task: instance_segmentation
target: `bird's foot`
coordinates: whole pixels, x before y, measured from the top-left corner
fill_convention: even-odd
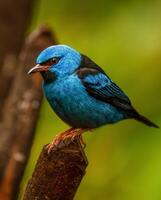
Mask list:
[[[82,134],[79,135],[79,140],[84,150],[86,147],[86,143],[84,142]]]
[[[67,137],[71,137],[71,141],[74,141],[77,136],[80,142],[84,149],[86,146],[86,144],[83,139],[82,134],[85,132],[91,130],[88,128],[84,129],[83,128],[75,130]]]
[[[68,130],[56,136],[56,138],[54,138],[54,140],[49,144],[48,144],[46,148],[47,148],[48,155],[50,153],[53,148],[58,147],[60,143],[65,141],[67,139],[71,139],[71,141],[74,141],[77,136],[79,140],[82,145],[84,149],[86,145],[84,141],[83,140],[82,134],[87,131],[91,129],[82,129],[84,128],[78,129],[72,128]]]
[[[46,147],[48,154],[50,153],[53,148],[58,147],[59,144],[63,141],[64,141],[64,140],[70,132],[74,130],[74,128],[71,128],[66,131],[57,135],[56,136],[52,141],[52,142],[47,145]]]
[[[51,143],[49,143],[46,147],[48,155],[49,154],[55,146],[54,141],[53,139]]]

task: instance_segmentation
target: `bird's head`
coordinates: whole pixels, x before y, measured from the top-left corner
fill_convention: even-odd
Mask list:
[[[42,51],[37,58],[36,62],[36,66],[29,70],[28,74],[34,73],[37,72],[41,72],[42,75],[45,80],[46,81],[50,82],[55,79],[58,78],[65,77],[73,73],[79,66],[81,62],[81,54],[72,48],[68,46],[64,45],[53,45],[55,46],[51,46]]]

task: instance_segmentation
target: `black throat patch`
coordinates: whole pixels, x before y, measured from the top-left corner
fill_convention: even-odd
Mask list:
[[[43,78],[45,83],[47,84],[52,82],[56,80],[56,76],[53,72],[47,71],[43,72],[41,72],[41,74]]]

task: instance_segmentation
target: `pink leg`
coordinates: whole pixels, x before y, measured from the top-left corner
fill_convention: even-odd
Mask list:
[[[81,136],[81,138],[83,133],[88,131],[92,129],[89,128],[82,128],[77,131],[74,131],[76,132],[72,135],[72,139],[76,137],[77,136]]]
[[[71,134],[69,133],[75,130],[74,128],[71,128],[69,129],[64,132],[57,135],[56,136],[53,141],[55,146],[56,146],[63,140],[67,137],[69,136],[67,135]]]
[[[50,153],[53,148],[54,147],[58,146],[60,143],[62,141],[66,139],[71,138],[72,141],[78,136],[82,145],[85,146],[85,144],[83,140],[82,135],[83,133],[89,130],[92,130],[88,128],[85,129],[81,128],[80,129],[76,128],[71,128],[66,131],[56,136],[56,138],[54,138],[52,142],[47,146],[48,154]]]
[[[82,128],[78,129],[75,129],[68,134],[67,137],[67,138],[71,138],[72,142],[75,138],[76,137],[78,136],[81,143],[84,147],[86,146],[85,141],[84,143],[82,135],[85,131],[86,132],[92,129],[89,128]]]
[[[69,136],[67,135],[71,133],[70,132],[74,130],[74,128],[71,128],[67,130],[66,131],[61,133],[57,135],[56,136],[52,141],[51,143],[47,145],[46,149],[48,150],[48,155],[54,146],[55,148],[58,144],[59,146],[59,143],[67,137]]]

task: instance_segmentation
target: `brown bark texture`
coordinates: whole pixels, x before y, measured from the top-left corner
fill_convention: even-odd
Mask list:
[[[3,105],[6,97],[9,93],[10,89],[10,87],[15,76],[15,71],[17,67],[16,60],[22,46],[24,39],[25,33],[28,28],[34,6],[32,5],[34,4],[36,0],[0,0],[0,45],[1,43],[0,52],[0,122],[1,120],[1,110],[3,109]]]
[[[11,88],[10,93],[5,101],[5,104],[3,108],[3,113],[2,120],[0,126],[1,139],[0,146],[0,199],[6,200],[10,200],[17,199],[18,190],[29,155],[34,135],[36,124],[38,117],[39,112],[42,99],[41,80],[40,75],[30,76],[27,75],[28,70],[35,65],[35,59],[41,50],[49,46],[57,43],[52,34],[50,29],[46,27],[42,27],[32,33],[26,40],[19,57],[18,65],[18,69],[15,74],[15,78],[12,84]]]
[[[23,42],[24,35],[26,31],[26,29],[31,17],[34,0],[1,0],[0,3],[0,42],[1,46],[0,51],[0,65],[2,64],[4,59],[6,55],[11,54],[17,54],[19,51]]]
[[[88,164],[86,156],[78,138],[76,138],[73,142],[70,140],[67,141],[57,148],[55,148],[48,154],[46,147],[45,145],[43,149],[38,160],[34,171],[32,177],[29,181],[24,194],[23,200],[73,200],[74,197],[82,179],[85,174],[85,171]]]

